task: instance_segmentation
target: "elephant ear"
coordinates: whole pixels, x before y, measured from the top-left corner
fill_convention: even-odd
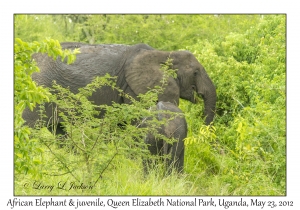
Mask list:
[[[160,69],[162,64],[166,62],[170,53],[161,51],[153,50],[141,50],[139,54],[134,57],[127,66],[125,70],[125,78],[127,83],[134,93],[137,95],[146,93],[149,89],[161,84],[163,73]],[[159,95],[159,101],[168,101],[177,104],[179,103],[179,88],[175,79],[170,77],[168,79],[168,83],[165,89],[163,94]]]

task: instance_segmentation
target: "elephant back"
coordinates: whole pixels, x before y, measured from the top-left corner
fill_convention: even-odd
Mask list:
[[[157,103],[157,110],[164,110],[172,112],[175,114],[179,114],[175,116],[169,113],[163,112],[159,112],[158,117],[159,120],[168,119],[172,119],[167,122],[167,124],[163,126],[162,130],[163,134],[169,138],[182,139],[186,137],[187,135],[187,123],[184,116],[183,112],[175,105],[169,102],[163,102],[161,101]],[[174,119],[170,118],[174,117]]]
[[[152,50],[153,48],[145,44],[139,44],[131,46],[119,44],[88,44],[76,42],[63,42],[61,45],[63,49],[75,50],[74,49],[79,47],[80,53],[76,55],[76,61],[68,66],[66,59],[62,62],[60,58],[55,61],[46,54],[38,53],[34,54],[33,58],[37,63],[38,67],[40,68],[40,72],[32,74],[32,78],[40,85],[43,85],[47,87],[51,86],[54,80],[61,86],[70,88],[72,92],[76,93],[78,89],[85,86],[91,82],[94,77],[108,75],[121,77],[117,80],[123,79],[124,75],[123,76],[124,67],[128,61],[130,62],[131,58],[135,56],[142,49]]]
[[[71,91],[75,93],[78,92],[78,88],[84,87],[92,81],[95,77],[99,76],[103,76],[108,73],[112,76],[116,76],[122,65],[120,62],[122,62],[122,58],[124,51],[125,53],[130,46],[122,45],[92,45],[80,43],[61,43],[63,49],[71,49],[79,48],[81,53],[76,55],[76,59],[75,62],[69,65],[67,63],[65,59],[62,63],[60,57],[55,61],[46,54],[37,53],[33,55],[33,59],[37,62],[38,67],[40,68],[40,72],[32,74],[32,79],[38,83],[39,85],[43,85],[47,87],[51,86],[54,80],[60,85],[64,87],[69,87]]]

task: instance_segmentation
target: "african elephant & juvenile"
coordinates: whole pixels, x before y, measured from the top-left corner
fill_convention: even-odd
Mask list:
[[[59,59],[55,61],[47,55],[39,53],[33,55],[33,59],[37,62],[40,72],[32,74],[32,78],[38,85],[42,85],[48,87],[52,86],[52,82],[55,80],[57,84],[63,87],[68,87],[73,93],[77,93],[79,88],[83,87],[90,83],[95,76],[103,76],[107,73],[113,76],[117,76],[116,85],[126,93],[137,99],[138,94],[147,92],[151,88],[160,84],[162,77],[162,73],[160,70],[160,64],[165,63],[169,56],[172,60],[172,68],[177,70],[177,78],[169,78],[163,93],[159,95],[158,101],[166,101],[179,105],[179,97],[195,103],[194,92],[203,97],[205,106],[204,111],[206,125],[213,121],[216,102],[216,90],[211,80],[207,74],[204,68],[197,60],[192,53],[185,51],[175,51],[169,52],[156,50],[145,44],[139,44],[130,46],[115,44],[108,45],[100,44],[93,45],[80,43],[61,43],[62,49],[72,49],[79,48],[81,53],[76,56],[76,60],[73,64],[69,65]],[[105,104],[110,105],[114,102],[121,103],[129,103],[128,99],[120,96],[119,92],[113,90],[109,87],[102,87],[93,93],[90,99],[97,105]],[[33,112],[27,109],[23,113],[23,117],[28,125],[33,127],[39,116],[36,108]],[[52,110],[46,103],[45,108],[48,122],[51,118]]]

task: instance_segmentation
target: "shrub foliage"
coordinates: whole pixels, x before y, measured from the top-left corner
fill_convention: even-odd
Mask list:
[[[127,44],[144,43],[161,50],[190,50],[205,68],[217,89],[218,100],[215,121],[209,126],[205,126],[202,116],[203,103],[192,104],[184,100],[180,100],[180,108],[184,111],[188,124],[188,136],[186,140],[185,165],[185,176],[177,179],[173,183],[180,183],[181,189],[177,194],[218,195],[284,195],[286,190],[286,15],[15,15],[15,33],[16,39],[15,48],[15,171],[17,184],[25,172],[42,180],[46,176],[63,174],[75,180],[85,180],[93,183],[100,182],[102,187],[108,187],[101,193],[110,194],[150,194],[176,192],[169,188],[164,191],[149,190],[150,182],[134,183],[134,190],[128,186],[114,191],[108,191],[113,187],[100,177],[111,177],[126,168],[141,168],[135,158],[148,155],[140,137],[150,130],[137,129],[138,122],[149,114],[148,108],[154,104],[161,87],[157,87],[141,97],[139,101],[132,99],[132,104],[97,107],[87,100],[88,95],[98,85],[109,85],[115,87],[112,77],[96,78],[94,82],[75,95],[58,86],[53,86],[58,94],[52,95],[46,90],[36,85],[30,78],[31,72],[39,71],[30,57],[33,52],[48,52],[52,57],[69,55],[72,62],[74,56],[69,53],[61,51],[58,42],[53,40],[42,41],[46,36],[59,41],[80,41],[90,43],[118,43]],[[41,103],[48,100],[54,101],[68,114],[63,116],[69,136],[56,136],[43,127],[43,123],[39,124],[39,129],[30,129],[22,125],[21,113],[26,106],[33,108],[36,103]],[[106,117],[101,119],[93,117],[101,108],[106,110]],[[161,123],[153,118],[153,125],[147,128],[152,130]],[[126,183],[124,179],[118,176],[119,182]],[[56,142],[63,139],[61,148]],[[121,121],[125,126],[119,126]],[[98,190],[90,193],[97,194]]]

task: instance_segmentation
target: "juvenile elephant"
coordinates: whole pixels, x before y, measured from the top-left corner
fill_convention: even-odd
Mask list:
[[[158,111],[157,119],[161,121],[163,120],[167,120],[165,125],[162,126],[158,129],[158,133],[170,139],[173,138],[176,140],[173,144],[169,143],[162,139],[156,138],[152,133],[148,133],[145,139],[145,143],[148,144],[148,148],[152,155],[170,155],[170,157],[166,158],[165,161],[168,173],[172,170],[172,168],[176,169],[179,173],[183,172],[184,160],[184,139],[187,135],[187,124],[184,116],[182,112],[178,107],[173,104],[169,102],[163,102],[161,101],[157,103],[156,108]],[[144,169],[147,174],[148,168],[150,164],[149,160],[144,160]],[[163,111],[168,111],[172,112],[171,114]],[[145,123],[145,127],[147,127],[147,120]],[[181,115],[173,115],[177,113]]]
[[[33,57],[41,71],[32,75],[32,79],[40,85],[47,87],[51,87],[54,80],[63,87],[68,87],[73,93],[77,93],[79,88],[83,87],[90,83],[95,76],[104,76],[107,72],[112,76],[117,76],[117,86],[136,99],[138,94],[147,92],[149,88],[159,85],[162,78],[162,73],[159,66],[166,61],[169,56],[173,59],[173,69],[178,69],[176,78],[168,78],[168,83],[163,93],[159,95],[159,101],[167,101],[179,105],[179,97],[195,103],[194,92],[203,97],[205,106],[204,114],[206,117],[205,123],[208,124],[213,120],[216,102],[216,90],[211,80],[207,74],[204,68],[190,52],[186,51],[177,51],[169,52],[156,50],[145,44],[139,44],[131,46],[115,44],[107,45],[97,44],[93,45],[80,43],[61,43],[62,49],[71,49],[80,48],[81,53],[77,55],[76,61],[73,64],[69,65],[59,59],[55,61],[45,54],[38,53],[33,55]],[[114,102],[121,103],[129,103],[128,99],[121,96],[117,91],[113,90],[109,87],[102,87],[93,93],[90,99],[97,105],[105,104],[110,105]],[[33,112],[27,109],[23,113],[23,117],[29,126],[33,126],[39,117],[36,108]],[[52,115],[52,108],[47,103],[45,107],[48,123]]]

